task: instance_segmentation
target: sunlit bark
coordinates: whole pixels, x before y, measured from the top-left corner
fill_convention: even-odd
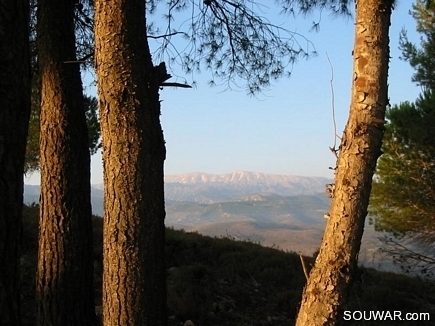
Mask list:
[[[392,1],[380,0],[356,0],[355,40],[353,53],[354,62],[350,114],[341,142],[336,169],[335,186],[327,225],[318,257],[310,274],[304,293],[296,325],[300,326],[313,325],[336,325],[341,321],[342,313],[356,268],[372,182],[372,178],[377,160],[381,153],[380,149],[384,128],[384,119],[387,102],[387,80],[389,56],[389,31]]]
[[[93,296],[93,283],[92,234],[90,192],[90,157],[79,64],[73,63],[76,59],[74,24],[74,2],[69,0],[56,1],[40,0],[38,4],[38,56],[41,81],[40,149],[41,183],[37,285],[37,325],[56,325],[69,326],[96,325]]]
[[[103,149],[105,190],[104,191],[105,211],[104,215],[103,284],[103,321],[106,326],[125,326],[129,325],[152,326],[166,325],[166,292],[165,283],[166,273],[164,255],[165,248],[163,170],[165,155],[165,148],[162,129],[160,124],[159,79],[156,74],[159,70],[153,67],[146,37],[145,8],[145,1],[137,0],[115,0],[111,1],[97,0],[95,4],[95,27],[96,47],[95,51]]]

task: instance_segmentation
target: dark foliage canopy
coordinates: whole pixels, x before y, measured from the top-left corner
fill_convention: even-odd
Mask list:
[[[384,138],[383,149],[384,153],[378,163],[377,172],[372,192],[371,203],[371,214],[375,216],[374,222],[377,230],[389,232],[398,237],[407,235],[423,240],[431,242],[435,241],[435,173],[435,94],[431,91],[425,91],[414,103],[406,102],[392,107],[387,114],[389,122]]]
[[[389,121],[384,138],[383,148],[384,154],[379,160],[371,199],[371,213],[374,217],[374,223],[377,230],[386,231],[399,238],[407,236],[428,243],[435,243],[435,90],[435,77],[434,73],[435,65],[435,1],[429,1],[417,0],[413,7],[412,15],[417,20],[417,30],[422,34],[420,47],[407,40],[406,31],[402,31],[400,46],[402,50],[404,60],[408,61],[416,71],[412,80],[422,87],[422,93],[414,103],[408,102],[393,106],[386,114]]]

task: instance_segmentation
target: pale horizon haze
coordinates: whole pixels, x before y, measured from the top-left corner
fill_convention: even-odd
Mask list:
[[[270,174],[333,177],[333,172],[329,167],[335,166],[335,157],[328,148],[334,146],[334,134],[332,114],[331,67],[328,61],[329,56],[333,69],[334,110],[338,136],[342,135],[349,112],[352,75],[352,54],[354,31],[354,18],[331,17],[327,12],[316,12],[304,18],[295,19],[288,16],[275,14],[268,15],[266,11],[264,15],[272,22],[302,35],[313,43],[318,55],[308,60],[301,59],[293,66],[291,78],[282,78],[271,85],[269,89],[254,97],[247,96],[245,88],[225,90],[225,86],[209,87],[210,73],[205,70],[194,76],[197,86],[192,89],[182,89],[164,88],[160,93],[162,108],[161,121],[166,142],[167,155],[165,163],[165,174],[170,175],[198,172],[220,174],[241,171],[261,172]],[[420,36],[415,31],[415,21],[408,13],[411,8],[412,1],[400,1],[393,12],[390,33],[391,56],[389,74],[389,98],[392,105],[407,101],[414,101],[420,93],[420,88],[410,81],[414,71],[407,62],[400,60],[401,53],[398,48],[400,31],[404,27],[408,32],[408,38],[418,45]],[[101,152],[92,157],[92,184],[103,183]],[[39,184],[39,174],[35,173],[24,180],[26,184]],[[90,86],[91,80],[85,78],[84,85],[87,93],[95,95],[95,87]],[[321,17],[319,32],[309,32],[313,21],[318,21]],[[336,139],[336,147],[341,140]]]

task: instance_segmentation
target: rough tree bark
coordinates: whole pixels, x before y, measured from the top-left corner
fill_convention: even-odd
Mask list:
[[[28,1],[22,0],[6,0],[1,2],[0,11],[0,146],[0,326],[15,326],[20,325],[19,263],[22,220],[24,159],[30,111],[30,70]]]
[[[153,67],[146,36],[145,9],[145,0],[115,0],[111,1],[97,0],[95,4],[95,51],[103,149],[105,196],[103,261],[103,321],[105,326],[117,326],[138,325],[155,326],[166,325],[165,248],[163,170],[165,155],[165,145],[160,121],[159,82],[165,73],[164,65]]]
[[[93,296],[93,281],[92,234],[90,194],[90,158],[84,104],[79,65],[74,63],[64,63],[76,60],[74,25],[74,1],[68,0],[55,1],[39,0],[38,5],[37,45],[41,86],[40,145],[41,187],[39,230],[39,243],[37,273],[37,325],[79,326],[96,324]]]
[[[316,325],[339,325],[353,276],[357,267],[357,262],[368,204],[374,170],[377,160],[381,153],[381,145],[384,128],[385,109],[388,103],[387,90],[387,81],[389,57],[389,39],[388,35],[393,1],[379,0],[356,0],[355,41],[353,50],[354,68],[350,114],[341,142],[336,168],[335,187],[329,214],[329,218],[318,257],[310,274],[304,293],[296,324],[297,326]]]

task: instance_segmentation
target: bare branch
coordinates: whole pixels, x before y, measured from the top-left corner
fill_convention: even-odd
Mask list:
[[[298,58],[307,58],[315,54],[314,47],[311,42],[300,35],[272,23],[264,17],[260,16],[258,12],[262,13],[261,5],[253,0],[212,0],[206,1],[184,0],[169,0],[168,7],[166,33],[167,37],[163,37],[157,50],[153,57],[171,64],[181,65],[186,73],[191,74],[204,67],[212,73],[212,85],[218,79],[226,83],[228,88],[239,87],[239,80],[244,82],[250,94],[256,93],[269,86],[272,81],[286,75],[290,76],[293,65]],[[189,18],[185,20],[174,29],[175,11],[183,10],[189,6],[191,10]],[[181,32],[188,42],[184,48],[172,44],[171,36]],[[299,44],[301,39],[306,45]],[[159,31],[154,27],[154,32]]]

